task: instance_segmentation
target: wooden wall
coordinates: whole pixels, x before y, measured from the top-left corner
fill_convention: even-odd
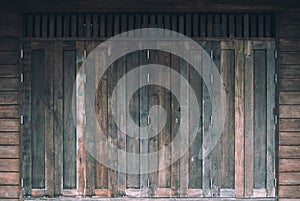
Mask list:
[[[279,125],[279,189],[278,193],[281,201],[295,201],[300,199],[300,122],[300,17],[299,12],[290,12],[280,14],[279,27],[279,74],[279,118],[280,116]]]
[[[20,116],[19,109],[20,97],[19,93],[20,87],[19,42],[19,22],[17,13],[13,13],[1,12],[0,17],[0,200],[17,200],[20,193],[20,156],[19,152],[20,132]]]

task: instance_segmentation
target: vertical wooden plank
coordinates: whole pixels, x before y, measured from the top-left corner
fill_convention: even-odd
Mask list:
[[[54,116],[54,126],[53,130],[54,138],[54,154],[55,152],[54,159],[55,163],[54,165],[55,169],[54,182],[55,183],[54,194],[56,196],[62,196],[63,182],[63,127],[63,72],[63,63],[64,65],[63,58],[64,58],[63,51],[62,43],[56,42],[54,45],[54,87],[54,108],[53,112]]]
[[[254,52],[254,112],[254,170],[254,189],[265,189],[266,171],[266,134],[267,136],[266,125],[267,122],[266,117],[266,85],[266,51],[262,49],[255,49]]]
[[[192,24],[192,18],[191,14],[185,14],[185,35],[189,37],[191,37],[192,31],[192,27],[193,29]]]
[[[69,103],[72,103],[72,97],[73,85],[75,84],[76,64],[75,51],[66,50],[62,52],[63,54],[63,78],[62,76],[63,82],[63,98],[64,96],[63,105],[63,189],[76,189],[77,185],[76,184],[76,151],[75,153],[76,147],[76,128],[74,122],[72,111],[72,105]]]
[[[179,147],[180,151],[180,155],[182,155],[180,159],[180,181],[179,196],[182,197],[187,197],[188,183],[188,165],[189,151],[184,152],[183,147],[187,147],[187,146],[189,142],[189,109],[188,105],[189,101],[189,90],[185,85],[180,82],[179,91],[180,89],[180,111],[185,111],[184,113],[180,113],[180,118],[184,120],[181,122],[185,122],[179,126],[182,127],[185,132],[181,134],[180,143],[181,146]],[[181,59],[180,60],[180,75],[184,77],[189,81],[189,77],[188,64],[185,60]]]
[[[222,37],[228,37],[228,16],[226,14],[222,14]]]
[[[93,25],[92,23],[92,36],[95,37],[99,37],[99,15],[97,14],[93,14],[92,17],[93,18],[92,21]]]
[[[178,18],[178,22],[175,23],[178,23],[178,32],[182,34],[184,34],[185,30],[185,26],[184,15],[183,14],[179,14]]]
[[[107,23],[106,27],[107,25],[107,30],[106,37],[112,37],[113,35],[113,27],[114,29],[113,20],[113,15],[111,14],[107,14]]]
[[[106,17],[105,14],[100,14],[99,19],[100,17],[99,21],[100,20],[99,22],[100,26],[99,25],[100,32],[99,36],[102,38],[106,37],[105,36],[106,31],[105,26],[106,28],[106,22],[105,24],[106,20],[105,22]]]
[[[236,37],[242,37],[243,27],[243,15],[238,14],[237,16],[236,14]]]
[[[257,18],[256,14],[251,14],[250,25],[250,37],[256,37],[258,36],[258,32],[257,29],[258,31],[257,22]]]
[[[207,87],[204,83],[202,86],[202,100],[203,104],[202,115],[202,126],[203,124],[202,132],[203,134],[202,139],[210,139],[210,138],[206,136],[211,136],[211,130],[208,129],[211,123],[211,118],[212,112],[210,95],[208,91]],[[203,196],[206,197],[211,197],[211,184],[212,186],[211,179],[211,155],[204,156],[204,149],[202,149],[202,154],[203,158],[202,163],[203,173],[202,182]],[[205,41],[202,45],[204,49],[206,52],[210,52],[211,48],[211,42]],[[212,75],[210,70],[205,70],[207,71],[203,71],[203,76],[208,76]],[[202,144],[202,147],[206,147],[205,140]],[[203,55],[203,59],[205,55]],[[211,142],[206,142],[209,143]]]
[[[274,180],[275,174],[275,128],[273,118],[275,107],[275,86],[276,88],[274,81],[273,76],[275,73],[275,65],[274,52],[275,46],[274,42],[269,42],[267,48],[267,81],[266,79],[267,91],[266,95],[267,97],[267,132],[267,148],[266,146],[267,154],[266,158],[267,160],[267,166],[266,170],[267,174],[266,183],[267,192],[267,196],[271,197],[276,195],[275,194]]]
[[[188,185],[189,189],[202,189],[202,142],[203,144],[202,137],[203,133],[202,132],[202,121],[201,118],[198,124],[198,132],[195,138],[190,147],[189,162],[189,173],[188,171],[189,179],[189,183]],[[199,107],[201,114],[202,112],[202,92],[203,82],[202,77],[199,76],[198,72],[194,71],[196,70],[190,66],[189,72],[190,78],[190,84],[192,87],[196,95],[198,102],[199,105],[193,106],[195,107]],[[199,61],[196,65],[201,66],[202,57],[203,55],[203,51],[191,50],[190,52],[190,56],[192,60]],[[190,107],[189,110],[190,114],[192,114],[193,107]]]
[[[272,21],[271,14],[265,14],[265,37],[272,37]]]
[[[143,159],[142,154],[148,154],[149,150],[149,146],[148,145],[149,141],[147,137],[146,139],[141,139],[140,142],[140,152],[141,156],[140,161],[140,172],[141,170],[140,179],[140,190],[141,188],[140,196],[143,197],[148,197],[149,195],[148,188],[149,174],[147,174],[149,166],[147,157],[145,161],[141,160]],[[143,126],[147,126],[147,121],[149,109],[148,105],[149,99],[149,87],[145,86],[140,89],[140,93],[139,100],[140,104],[139,108],[140,114],[139,113],[140,125]],[[142,50],[144,51],[140,51],[140,65],[145,65],[151,62],[146,58],[146,50]],[[143,83],[147,77],[147,72],[141,69],[140,70],[140,83]],[[140,135],[142,131],[142,129],[140,129]]]
[[[34,23],[33,15],[28,14],[26,17],[26,26],[27,24],[26,28],[27,32],[26,36],[29,37],[33,37]]]
[[[55,36],[55,16],[54,14],[50,14],[49,17],[49,26],[48,35],[50,38],[54,38]]]
[[[85,37],[86,26],[85,25],[85,14],[79,14],[78,17],[78,25],[77,23],[78,29],[78,37]]]
[[[120,82],[121,85],[125,87],[125,91],[118,91],[117,106],[117,115],[119,115],[123,118],[118,118],[117,124],[119,128],[126,128],[126,116],[120,115],[121,114],[126,114],[126,112],[127,106],[123,108],[124,103],[126,103],[126,83],[126,79],[119,80],[126,74],[126,57],[124,56],[121,58],[117,60],[119,61],[116,61],[117,69],[117,82]],[[119,152],[118,150],[118,169],[123,171],[126,170],[126,133],[125,133],[119,129],[117,131],[117,141],[118,149],[120,149],[124,151],[125,152]],[[125,194],[126,184],[126,173],[119,171],[118,172],[117,179],[118,191],[118,195],[120,196]]]
[[[40,37],[41,35],[41,15],[37,14],[34,16],[34,37]]]
[[[129,14],[128,17],[128,31],[131,31],[135,29],[135,15],[133,14]]]
[[[220,37],[221,35],[221,27],[220,20],[220,16],[219,14],[215,14],[214,17],[213,29],[213,33],[215,37]]]
[[[71,31],[70,29],[71,35],[71,37],[77,37],[78,32],[77,34],[78,27],[77,24],[77,16],[76,14],[72,14],[71,17],[70,21],[71,25]]]
[[[120,33],[120,15],[118,14],[114,14],[114,35],[116,35]]]
[[[245,14],[244,16],[243,14],[243,20],[244,18],[243,23],[243,37],[247,39],[250,35],[250,19],[249,14]]]
[[[85,25],[86,23],[86,37],[90,38],[92,35],[92,25],[91,21],[92,15],[90,14],[86,14]]]
[[[64,21],[63,22],[63,37],[69,37],[71,36],[70,27],[71,27],[70,24],[71,26],[70,16],[69,14],[65,14],[63,17]]]
[[[172,153],[179,149],[179,144],[175,143],[174,138],[175,138],[178,131],[180,125],[176,122],[180,120],[180,109],[179,100],[173,95],[172,98],[172,111],[171,115],[172,129],[171,127],[172,135],[172,139],[173,143],[172,148]],[[180,177],[179,164],[179,160],[177,160],[176,155],[177,154],[172,154],[171,176],[171,178],[172,197],[178,197],[179,195]],[[174,70],[178,72],[178,74],[172,74],[171,79],[171,89],[173,94],[175,94],[175,93],[179,94],[180,92],[180,85],[179,78],[180,68],[179,57],[175,55],[171,55],[171,66],[172,70]]]
[[[58,37],[62,37],[63,29],[62,19],[62,15],[61,14],[57,14],[59,15],[56,15],[56,35],[54,36]]]
[[[45,54],[44,50],[32,50],[31,55],[32,64],[31,67],[31,74],[39,76],[32,76],[31,91],[32,91],[31,96],[32,103],[31,107],[32,125],[31,127],[32,131],[32,188],[37,189],[41,189],[45,188],[45,92],[46,88],[45,83]]]
[[[264,15],[262,14],[261,13],[258,17],[258,37],[264,37],[264,32],[265,26],[264,22],[265,24]]]
[[[235,108],[235,97],[234,93],[235,89],[235,81],[231,78],[235,77],[235,49],[226,49],[226,47],[222,47],[221,52],[221,70],[220,70],[226,94],[226,100],[222,99],[225,105],[225,110],[226,116],[224,124],[224,129],[221,138],[222,151],[221,160],[221,187],[220,185],[221,190],[226,189],[234,189],[234,178],[235,170],[234,172],[235,167],[234,166],[235,162],[234,157],[234,140],[235,128],[234,130],[235,122],[234,110]],[[225,46],[225,42],[224,42],[220,45]],[[222,191],[221,194],[222,197]]]
[[[107,72],[105,72],[101,79],[99,83],[95,83],[98,88],[97,87],[96,106],[96,111],[100,118],[98,122],[100,122],[100,127],[101,129],[104,133],[105,137],[108,137],[108,94],[107,96],[108,90],[108,77]],[[107,167],[98,161],[96,161],[95,168],[95,188],[98,189],[107,189],[108,187],[108,171]],[[99,139],[101,140],[99,143],[96,147],[96,159],[99,159],[98,158],[102,161],[107,162],[107,145],[106,141],[102,138]],[[102,56],[106,56],[108,51],[104,48],[98,51],[97,54],[101,55],[101,57],[96,57],[95,60],[95,66],[105,66],[106,64],[106,60],[100,59]],[[95,71],[96,76],[99,76],[99,68],[96,68]],[[95,138],[99,137],[99,133],[95,133]]]
[[[163,21],[164,25],[164,29],[169,30],[171,30],[171,15],[169,14],[165,14],[164,17],[164,23]],[[164,32],[164,36],[169,36],[170,35],[169,32],[167,33]]]
[[[245,44],[245,100],[245,115],[245,130],[245,143],[245,157],[245,196],[250,198],[253,194],[253,189],[254,177],[253,173],[254,165],[254,129],[253,131],[254,125],[254,72],[253,67],[254,63],[253,58],[253,47],[251,41],[246,41]]]
[[[45,168],[46,195],[51,196],[53,196],[54,192],[54,156],[53,154],[54,150],[54,146],[53,141],[54,143],[53,134],[53,99],[54,101],[53,92],[53,78],[54,80],[53,71],[53,57],[54,53],[53,48],[53,43],[50,42],[46,44],[45,61],[45,83],[46,86],[45,91],[45,127],[45,148],[44,146],[45,152]]]
[[[84,191],[86,184],[86,180],[85,176],[86,170],[86,156],[84,146],[85,124],[84,126],[85,116],[85,112],[84,85],[84,81],[83,74],[79,74],[78,76],[77,74],[76,85],[76,140],[77,144],[76,151],[76,181],[78,193],[80,195],[84,195]],[[77,42],[76,47],[76,58],[84,58],[84,57],[83,53],[85,49],[85,43],[83,42]],[[77,66],[76,65],[76,69],[78,72],[82,64],[82,62],[76,62]]]
[[[192,25],[193,29],[193,32],[192,37],[199,37],[200,33],[199,35],[200,32],[199,25],[200,24],[199,21],[199,15],[197,14],[193,14],[193,27]]]
[[[127,14],[122,14],[121,17],[121,22],[120,20],[121,25],[120,23],[121,27],[120,25],[121,31],[120,29],[121,33],[122,33],[127,31]]]
[[[32,180],[32,144],[31,119],[31,81],[32,83],[31,76],[31,53],[30,44],[26,43],[23,45],[24,49],[24,58],[22,61],[22,70],[24,74],[24,80],[22,97],[23,103],[23,110],[24,118],[24,125],[22,128],[22,159],[24,160],[22,164],[22,175],[23,183],[24,187],[22,192],[23,196],[28,196],[31,194]],[[2,163],[4,166],[5,164],[3,161]],[[35,55],[33,59],[35,59]]]
[[[242,42],[236,42],[236,49],[235,56],[236,60],[235,67],[235,189],[236,197],[240,198],[244,196],[244,48]]]
[[[43,14],[42,17],[42,27],[41,29],[42,33],[41,33],[43,38],[47,37],[49,29],[48,24],[48,16],[47,14]]]
[[[207,17],[207,24],[206,22],[207,30],[207,37],[214,37],[213,32],[213,16],[212,14],[208,14]]]
[[[206,18],[207,16],[205,14],[201,14],[200,19],[200,37],[205,37],[207,36],[206,32],[207,34]]]
[[[231,14],[229,16],[229,27],[228,34],[229,32],[229,37],[232,38],[236,36],[235,34],[236,30],[235,15]]]
[[[172,14],[171,17],[171,30],[177,32],[178,32],[178,16],[174,14]]]
[[[159,105],[159,96],[158,98],[159,91],[159,87],[157,86],[149,86],[149,96],[148,109],[149,111],[152,106]],[[153,172],[149,173],[149,196],[155,196],[156,194],[157,189],[158,185],[158,171]],[[159,147],[158,142],[159,139],[157,135],[152,134],[154,133],[149,133],[154,137],[149,138],[149,153],[159,152],[158,151]],[[159,61],[158,58],[159,54],[158,51],[150,50],[149,57],[150,55],[150,57],[147,62],[152,63],[156,63]],[[150,169],[150,170],[156,168],[154,169],[158,170],[158,155],[157,153],[156,157],[150,158],[148,159],[152,162],[148,164]],[[152,26],[154,20],[154,16],[152,15],[150,18],[150,22]],[[157,116],[153,118],[155,118],[159,119],[159,117]],[[150,130],[149,132],[155,132]],[[150,125],[151,123],[151,118],[150,120]],[[155,159],[155,161],[151,160]]]
[[[129,111],[130,112],[126,113],[131,115],[126,117],[127,122],[130,121],[129,118],[133,118],[132,119],[138,126],[140,122],[139,112],[140,114],[140,99],[139,101],[140,95],[138,90],[131,98],[127,94],[127,99],[131,99],[130,104]],[[126,147],[127,153],[139,154],[140,153],[139,138],[139,130],[135,131],[129,135],[127,135],[127,140]],[[136,189],[140,188],[140,175],[138,174],[127,174],[127,188]],[[127,72],[128,72],[138,66],[139,66],[139,53],[135,52],[130,54],[127,57]],[[140,169],[140,167],[139,158],[134,158],[134,160],[128,160],[128,157],[126,162],[127,170],[133,170],[137,173],[139,173]],[[126,82],[126,86],[129,87],[138,86],[140,77],[135,78],[137,79],[131,79],[133,80],[127,79]],[[128,134],[129,130],[127,127],[127,132]]]
[[[116,97],[112,98],[112,94],[118,80],[117,79],[118,67],[119,67],[116,62],[109,67],[108,74],[108,128],[108,158],[110,166],[114,168],[109,170],[108,179],[108,188],[111,192],[111,196],[114,197],[118,196],[118,174],[116,170],[117,170],[118,162],[118,154],[114,149],[113,151],[112,146],[118,146],[118,131],[117,122],[114,121],[112,107],[118,105],[116,104],[117,100]],[[117,110],[117,108],[114,109]]]

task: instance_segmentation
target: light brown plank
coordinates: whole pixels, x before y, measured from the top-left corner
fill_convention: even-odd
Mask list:
[[[19,106],[0,106],[0,118],[17,118],[19,115]]]
[[[279,117],[282,118],[300,118],[300,105],[280,105],[279,110]]]
[[[19,197],[19,193],[20,191],[19,186],[0,186],[0,198],[17,198]]]
[[[278,193],[278,194],[280,197],[295,198],[299,198],[300,196],[300,190],[299,186],[295,185],[296,186],[280,186]]]
[[[279,132],[279,144],[282,145],[300,145],[300,132]]]
[[[279,103],[282,104],[300,104],[300,92],[280,92],[279,95]]]
[[[300,159],[279,159],[279,172],[300,172]]]
[[[279,84],[278,86],[280,91],[283,92],[299,92],[300,90],[300,79],[281,79],[279,80]]]
[[[300,146],[279,146],[279,158],[291,158],[289,159],[296,158],[294,159],[300,158]]]
[[[280,119],[279,122],[279,130],[282,131],[300,131],[300,119]]]
[[[0,145],[18,145],[19,143],[19,133],[17,132],[0,132]]]
[[[19,147],[17,146],[0,146],[0,158],[4,158],[2,159],[8,158],[6,159],[13,158],[17,158],[21,157],[19,155]]]
[[[1,105],[14,104],[18,104],[19,102],[19,97],[18,92],[1,92],[0,97],[0,103]]]
[[[0,119],[0,131],[19,131],[19,119]]]
[[[20,183],[19,176],[20,176],[19,173],[0,172],[0,184],[3,185],[18,185]]]
[[[3,172],[11,172],[18,171],[20,170],[19,166],[20,160],[18,159],[0,159],[0,171]]]
[[[291,173],[279,173],[279,185],[299,185],[300,183],[300,172],[295,172]]]

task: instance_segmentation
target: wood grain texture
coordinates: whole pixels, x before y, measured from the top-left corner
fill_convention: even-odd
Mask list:
[[[299,79],[279,79],[279,85],[278,85],[280,92],[299,92],[300,90],[300,83]]]
[[[20,130],[19,127],[20,124],[19,119],[0,119],[0,131],[18,131]]]
[[[279,108],[279,117],[282,118],[300,118],[300,105],[280,105]]]
[[[0,159],[0,171],[3,172],[16,172],[20,170],[19,164],[20,160],[18,159]]]
[[[299,51],[300,39],[298,38],[280,38],[279,43],[279,47],[281,52],[286,52],[284,51],[290,52],[295,51]]]
[[[279,145],[300,145],[300,132],[279,132]]]
[[[300,172],[300,160],[298,159],[279,159],[279,172]]]
[[[19,97],[18,92],[1,92],[0,97],[0,104],[3,105],[18,104],[19,102]]]
[[[280,67],[280,69],[279,78],[284,79],[300,79],[300,65],[289,65],[291,64],[285,65],[281,64]]]
[[[300,119],[280,119],[279,122],[279,130],[282,131],[300,131]]]
[[[1,106],[0,104],[0,118],[18,118],[19,116],[19,106]]]
[[[299,186],[295,185],[296,186],[289,185],[291,186],[280,186],[278,194],[280,197],[293,198],[300,198],[300,190]]]
[[[280,92],[279,95],[279,103],[283,105],[284,104],[291,104],[291,105],[295,104],[297,104],[295,105],[300,104],[300,92]]]
[[[0,186],[0,196],[1,200],[3,198],[18,198],[19,196],[19,186]]]
[[[19,136],[20,136],[18,132],[0,132],[0,145],[18,145],[19,143]]]
[[[19,83],[19,78],[1,78],[0,81],[0,91],[18,91],[19,89],[20,81]]]
[[[2,159],[8,158],[6,159],[13,158],[19,158],[19,147],[17,146],[0,146],[0,158],[4,158]]]
[[[299,185],[300,183],[300,173],[298,172],[294,172],[292,173],[279,173],[279,185]]]
[[[19,176],[19,173],[8,173],[0,172],[0,184],[3,185],[18,185],[20,181],[19,178],[20,174]]]
[[[279,158],[291,158],[289,159],[296,158],[294,159],[300,158],[300,146],[279,146]]]
[[[11,78],[20,77],[19,68],[19,66],[17,65],[13,65],[15,64],[11,65],[11,64],[6,65],[2,64],[4,65],[0,65],[0,77],[7,78]]]

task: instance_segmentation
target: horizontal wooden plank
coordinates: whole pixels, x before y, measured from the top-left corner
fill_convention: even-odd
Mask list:
[[[12,106],[10,105],[11,106],[3,105],[5,106],[0,106],[0,118],[18,118],[19,116],[19,106],[17,105]]]
[[[0,42],[1,46],[0,47],[0,51],[5,51],[18,50],[19,48],[19,39],[17,38],[0,38]]]
[[[12,172],[16,172],[20,170],[19,167],[19,159],[0,159],[0,172],[8,172],[6,171]]]
[[[0,14],[0,24],[3,24],[1,25],[6,24],[6,25],[8,24],[12,24],[16,25],[19,24],[19,16],[17,12],[9,12],[1,11]]]
[[[299,199],[287,198],[279,198],[278,201],[299,201]]]
[[[0,65],[0,78],[3,77],[20,77],[20,72],[19,74],[20,69],[20,66],[18,65]]]
[[[300,37],[298,38],[281,38],[279,41],[279,48],[281,52],[284,51],[300,51]]]
[[[0,95],[0,103],[1,105],[14,104],[18,104],[19,102],[18,92],[1,92]]]
[[[279,63],[282,64],[300,64],[300,52],[280,52],[279,57]]]
[[[19,91],[20,79],[18,78],[0,78],[0,91]]]
[[[0,172],[0,185],[18,185],[20,183],[19,180],[19,173],[14,173],[4,172]]]
[[[280,186],[279,189],[278,193],[279,197],[297,198],[300,198],[300,187],[298,186]]]
[[[18,51],[1,51],[0,54],[0,64],[18,64],[19,60],[19,55]]]
[[[0,158],[17,158],[21,157],[19,155],[19,146],[0,146]]]
[[[279,29],[279,36],[282,38],[299,38],[300,34],[300,30],[299,25],[295,24],[281,24]]]
[[[300,159],[279,159],[279,172],[300,172]]]
[[[282,118],[300,118],[300,105],[280,105],[279,108],[279,117]],[[1,108],[0,110],[0,115],[1,113]]]
[[[0,131],[19,131],[19,119],[0,119]]]
[[[279,146],[279,158],[296,158],[294,159],[300,158],[300,146]]]
[[[19,36],[19,25],[5,25],[7,24],[3,25],[4,24],[0,25],[0,37],[14,37],[18,38]]]
[[[300,145],[300,132],[279,132],[279,144],[282,145]]]
[[[300,16],[298,12],[282,12],[281,14],[280,12],[279,18],[280,20],[279,21],[281,25],[286,24],[296,24],[300,25]]]
[[[300,172],[295,172],[291,173],[279,173],[279,179],[278,181],[280,185],[296,185],[300,184]]]
[[[19,186],[0,186],[0,198],[18,198],[19,194]]]
[[[300,79],[280,79],[279,82],[279,91],[282,92],[299,92],[300,90]]]
[[[280,119],[279,128],[280,131],[300,131],[300,119]]]
[[[280,68],[279,78],[284,79],[300,79],[300,65],[285,65],[281,64],[279,68]]]
[[[0,132],[0,145],[18,145],[19,143],[19,133],[17,132]]]
[[[280,92],[279,95],[279,104],[300,104],[300,92]]]

